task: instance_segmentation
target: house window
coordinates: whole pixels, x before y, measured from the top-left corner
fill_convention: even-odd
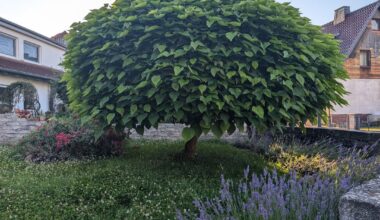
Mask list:
[[[6,95],[7,91],[6,86],[0,84],[0,105],[3,104],[5,104],[7,99],[7,93]]]
[[[24,59],[31,61],[38,62],[39,62],[39,46],[36,45],[28,42],[24,42]]]
[[[370,64],[371,55],[371,51],[369,50],[361,50],[360,53],[360,66],[366,68],[370,67],[371,63]]]
[[[2,34],[0,34],[0,53],[11,56],[16,56],[16,42],[15,38],[13,38],[9,36]]]
[[[376,30],[376,31],[380,30],[380,19],[373,19],[371,22],[371,24],[372,30]]]

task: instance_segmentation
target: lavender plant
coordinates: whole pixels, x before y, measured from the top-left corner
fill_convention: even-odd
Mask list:
[[[177,219],[197,219],[201,220],[220,219],[274,220],[279,219],[338,219],[338,206],[339,198],[352,187],[373,176],[379,171],[379,162],[376,157],[368,157],[369,148],[365,148],[360,150],[353,150],[342,152],[336,164],[334,175],[326,172],[322,172],[300,176],[296,171],[290,171],[288,175],[279,175],[276,169],[270,172],[265,169],[262,175],[250,174],[249,167],[244,170],[244,177],[238,184],[221,176],[221,187],[219,195],[214,199],[196,200],[193,203],[198,212],[192,213],[188,211],[183,213],[179,211],[177,213]]]

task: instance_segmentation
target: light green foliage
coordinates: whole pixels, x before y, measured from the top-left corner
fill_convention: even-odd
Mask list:
[[[280,129],[285,125],[302,125],[308,119],[313,119],[318,115],[325,116],[325,108],[331,108],[333,104],[346,104],[342,98],[345,92],[339,80],[347,78],[342,65],[344,57],[340,54],[338,42],[331,36],[323,34],[319,27],[312,25],[308,19],[301,17],[299,11],[288,4],[281,4],[270,0],[119,0],[112,5],[91,12],[84,22],[74,24],[68,37],[68,49],[64,63],[66,70],[65,79],[68,84],[71,108],[84,116],[97,118],[106,126],[116,123],[117,129],[134,128],[140,133],[144,133],[144,128],[157,127],[159,122],[173,122],[186,124],[190,127],[182,133],[187,140],[190,135],[197,135],[211,131],[218,136],[227,131],[231,132],[245,123],[253,125],[259,129]]]

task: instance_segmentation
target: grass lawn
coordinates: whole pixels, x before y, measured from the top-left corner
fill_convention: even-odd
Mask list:
[[[174,219],[176,210],[192,207],[192,199],[214,195],[218,193],[220,176],[223,172],[227,178],[240,179],[244,168],[248,165],[257,172],[262,171],[267,165],[264,159],[248,151],[237,149],[227,144],[215,141],[200,142],[198,156],[194,161],[183,162],[175,159],[174,154],[183,149],[183,142],[165,142],[133,141],[126,147],[124,157],[90,161],[43,164],[38,165],[12,159],[12,151],[6,147],[0,148],[0,219],[126,219]]]

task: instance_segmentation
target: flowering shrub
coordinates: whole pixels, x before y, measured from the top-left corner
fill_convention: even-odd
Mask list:
[[[56,150],[57,152],[61,150],[64,146],[68,145],[73,138],[75,138],[75,135],[67,134],[66,134],[62,132],[58,134],[57,134],[55,138],[56,140]]]
[[[249,175],[249,168],[244,170],[244,177],[238,184],[226,179],[222,175],[220,192],[219,196],[213,199],[197,200],[193,202],[197,210],[196,214],[189,212],[182,213],[178,210],[177,219],[197,219],[201,220],[216,219],[281,219],[338,219],[338,208],[339,198],[352,187],[367,179],[371,178],[379,171],[380,163],[376,157],[369,157],[370,149],[365,148],[358,150],[347,150],[341,153],[342,156],[336,161],[334,169],[334,175],[325,171],[320,170],[314,174],[304,173],[300,178],[295,170],[290,171],[289,175],[278,175],[276,168],[271,172],[264,170],[263,174],[258,176],[255,174]]]
[[[20,156],[34,162],[51,161],[74,159],[79,159],[84,157],[101,156],[116,155],[121,153],[123,149],[119,149],[121,145],[117,145],[106,141],[104,137],[97,141],[95,139],[95,131],[97,127],[94,123],[82,125],[81,124],[79,119],[69,117],[69,118],[52,119],[21,140],[17,145],[19,149],[18,151]]]
[[[271,173],[265,170],[263,174],[258,177],[255,173],[249,178],[248,169],[244,171],[244,179],[237,185],[222,176],[220,195],[216,198],[203,201],[195,199],[194,204],[198,210],[197,219],[201,220],[216,219],[298,219],[336,219],[338,199],[351,185],[349,178],[342,178],[337,184],[334,178],[325,178],[319,175],[306,175],[300,178],[297,178],[296,172],[292,171],[289,176],[278,176],[276,169]],[[192,219],[190,214],[182,215],[179,211],[177,219]]]

